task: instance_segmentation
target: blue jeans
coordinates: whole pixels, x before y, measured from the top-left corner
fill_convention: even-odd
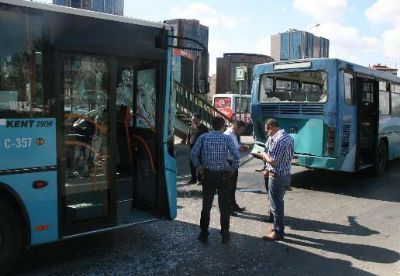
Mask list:
[[[270,175],[268,179],[268,189],[269,201],[270,209],[273,215],[274,219],[274,227],[273,229],[279,236],[284,237],[284,200],[283,200],[286,189],[286,187],[290,185],[291,175],[279,176],[275,175],[274,177]]]

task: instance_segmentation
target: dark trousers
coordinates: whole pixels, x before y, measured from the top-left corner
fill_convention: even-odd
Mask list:
[[[197,171],[192,161],[189,159],[190,160],[190,164],[191,178],[192,181],[198,181],[196,180],[202,181],[202,179],[201,175],[199,175],[198,176]],[[191,144],[190,149],[191,150],[193,146]]]
[[[190,159],[190,163],[191,179],[193,181],[197,181],[197,172],[195,167],[192,161]]]
[[[220,213],[221,234],[225,235],[229,234],[230,214],[230,174],[226,171],[211,171],[205,170],[203,178],[203,191],[202,189],[203,201],[200,223],[200,227],[202,231],[208,231],[209,224],[210,220],[210,213],[212,206],[215,192],[217,191],[218,195],[218,201]]]
[[[237,185],[238,174],[238,170],[235,170],[231,178],[231,182],[230,197],[230,201],[231,207],[235,207],[237,206],[236,197],[235,197]]]

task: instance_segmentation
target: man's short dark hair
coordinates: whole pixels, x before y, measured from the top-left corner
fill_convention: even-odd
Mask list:
[[[245,122],[241,120],[235,120],[233,123],[233,125],[239,128],[245,128],[246,126]]]
[[[222,129],[225,125],[225,120],[221,117],[214,117],[211,123],[213,130],[218,131]]]
[[[200,120],[201,120],[201,116],[200,113],[194,113],[192,116],[197,119]]]
[[[272,118],[271,118],[267,120],[265,124],[267,126],[275,127],[279,127],[279,124],[277,120]]]

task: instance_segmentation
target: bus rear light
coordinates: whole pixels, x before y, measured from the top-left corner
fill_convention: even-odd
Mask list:
[[[34,189],[40,189],[45,187],[49,184],[48,183],[47,181],[37,180],[38,181],[34,181],[32,185]]]
[[[327,148],[327,152],[328,154],[332,154],[334,153],[335,139],[335,128],[331,126],[329,127],[328,128]]]
[[[47,230],[49,229],[49,225],[39,225],[35,227],[35,231],[39,231],[38,232]]]

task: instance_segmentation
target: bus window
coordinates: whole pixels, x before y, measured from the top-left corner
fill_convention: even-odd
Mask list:
[[[235,97],[235,113],[248,113],[249,111],[250,102],[248,98],[243,98],[245,97],[239,98],[241,97]]]
[[[348,73],[344,73],[344,85],[345,99],[345,103],[348,105],[353,105],[354,103],[354,82],[353,75]]]
[[[109,67],[104,60],[96,57],[76,55],[66,57],[64,61],[64,132],[63,163],[66,173],[64,177],[64,199],[63,204],[64,224],[69,224],[84,220],[108,216],[109,192],[110,187],[107,181],[109,171],[107,166],[108,162],[108,116],[107,107],[108,103]]]
[[[11,11],[3,11],[0,20],[0,41],[12,41],[12,43],[7,43],[3,44],[0,52],[0,112],[14,114],[24,114],[28,115],[33,113],[38,114],[46,113],[46,109],[44,103],[42,80],[42,61],[41,34],[38,27],[41,23],[40,17],[24,15],[31,18],[32,25],[26,24],[25,20],[21,20],[16,14]],[[38,26],[36,27],[30,27],[34,25]]]
[[[383,115],[388,115],[390,112],[390,100],[389,102],[390,96],[390,84],[389,82],[381,81],[379,83],[379,113]]]
[[[298,81],[294,81],[277,79],[276,82],[275,90],[276,98],[277,96],[280,101],[291,101],[292,98],[293,100],[294,101],[303,101],[306,99],[300,96],[299,97],[300,91],[300,84]]]
[[[326,72],[320,71],[314,72],[296,72],[272,74],[261,76],[260,85],[260,103],[273,102],[326,102],[327,98],[327,76]]]
[[[274,81],[272,77],[264,76],[263,75],[262,80],[260,83],[260,102],[273,101],[273,94],[274,90],[273,85]]]
[[[392,114],[396,115],[400,115],[400,85],[396,84],[391,86],[392,87],[392,91],[391,95],[392,101],[391,100],[392,106],[391,111],[392,109]]]
[[[137,83],[138,87],[137,104],[137,111],[141,116],[137,116],[136,123],[136,127],[141,128],[155,128],[156,104],[156,69],[146,69],[144,70],[139,70],[137,73]]]
[[[302,83],[302,91],[304,95],[305,99],[305,102],[315,102],[319,100],[322,93],[322,88],[320,85],[316,84],[306,83]]]

